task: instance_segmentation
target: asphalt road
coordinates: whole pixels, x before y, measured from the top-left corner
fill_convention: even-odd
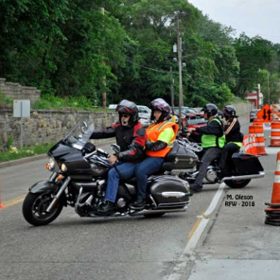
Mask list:
[[[269,155],[261,158],[267,174],[265,178],[253,181],[243,190],[232,190],[218,185],[206,186],[203,192],[193,196],[187,212],[170,214],[157,219],[135,218],[103,218],[95,219],[78,217],[72,209],[64,209],[60,216],[52,224],[42,227],[32,227],[22,218],[21,209],[23,196],[32,184],[49,176],[48,172],[44,170],[44,159],[0,169],[0,195],[5,208],[0,210],[0,279],[43,279],[136,279],[166,279],[170,280],[181,279],[270,279],[268,274],[255,273],[253,278],[246,274],[250,268],[274,268],[274,276],[277,271],[274,261],[279,260],[278,245],[279,228],[264,225],[264,202],[270,200],[271,189],[277,149],[269,149]],[[252,195],[255,206],[244,206],[228,207],[225,202],[230,200],[228,195],[236,195]],[[218,208],[211,212],[207,212],[217,194],[218,188],[221,195]],[[199,231],[202,226],[203,219],[208,220],[203,231]],[[233,275],[241,269],[242,275]],[[235,278],[224,277],[230,274]]]

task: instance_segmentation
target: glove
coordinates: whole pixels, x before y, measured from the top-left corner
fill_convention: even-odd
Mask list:
[[[149,141],[147,141],[145,145],[147,150],[152,150],[153,148],[153,143]]]

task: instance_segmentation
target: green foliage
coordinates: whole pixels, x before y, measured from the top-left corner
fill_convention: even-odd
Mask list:
[[[233,30],[209,19],[186,0],[161,0],[153,1],[119,0],[97,1],[83,0],[40,0],[36,1],[28,0],[0,0],[0,77],[26,85],[35,86],[42,90],[43,100],[36,104],[37,108],[77,107],[76,105],[86,108],[102,104],[102,94],[106,91],[108,103],[117,102],[124,97],[143,104],[148,104],[152,98],[161,96],[170,102],[171,69],[173,73],[175,96],[175,104],[178,105],[178,66],[174,59],[176,55],[172,51],[172,46],[177,40],[178,30],[182,36],[183,62],[187,65],[183,70],[183,80],[184,100],[187,105],[201,106],[200,102],[215,101],[220,104],[221,95],[225,103],[234,94],[244,98],[244,93],[255,88],[259,78],[258,69],[264,69],[269,72],[270,86],[266,85],[267,78],[260,81],[262,88],[269,89],[265,95],[277,100],[280,65],[280,46],[258,37],[250,38],[244,34],[234,40],[232,36]],[[4,98],[0,96],[0,103]]]
[[[78,97],[73,96],[63,98],[57,97],[53,95],[44,95],[40,100],[36,102],[33,106],[34,109],[59,109],[63,108],[65,109],[70,108],[83,109],[90,110],[94,110],[94,106],[95,107],[92,103],[90,99],[89,99],[84,96],[76,96]]]
[[[234,46],[235,46],[237,57],[239,61],[240,65],[240,69],[239,80],[236,88],[236,92],[238,96],[243,96],[246,91],[254,89],[257,87],[258,73],[259,69],[265,69],[269,64],[273,56],[273,50],[272,43],[259,37],[248,38],[244,33],[235,42]]]
[[[47,153],[47,152],[52,146],[52,144],[42,144],[40,145],[33,146],[31,147],[26,147],[21,149],[13,148],[15,147],[10,147],[8,151],[0,153],[0,162],[8,161],[36,155]]]
[[[3,105],[11,105],[12,103],[12,99],[9,97],[5,96],[3,92],[0,91],[0,106]]]

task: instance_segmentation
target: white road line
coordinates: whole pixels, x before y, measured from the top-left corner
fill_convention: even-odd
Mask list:
[[[181,273],[187,265],[186,255],[190,258],[190,262],[193,258],[193,252],[199,241],[206,228],[209,221],[210,221],[210,217],[214,212],[222,199],[223,199],[224,195],[225,183],[221,183],[219,187],[208,208],[202,215],[197,217],[197,219],[192,228],[190,237],[183,252],[179,258],[178,257],[177,263],[174,268],[172,272],[166,280],[177,280],[181,279]]]

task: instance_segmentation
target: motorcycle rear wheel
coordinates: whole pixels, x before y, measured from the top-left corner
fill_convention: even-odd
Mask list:
[[[243,188],[248,185],[251,180],[249,179],[244,179],[242,180],[226,180],[225,183],[228,187],[233,188]]]
[[[22,210],[23,215],[26,221],[32,225],[37,226],[47,225],[48,224],[55,220],[61,212],[63,207],[63,204],[58,201],[57,203],[50,212],[46,212],[46,210],[50,204],[53,199],[53,195],[55,195],[51,192],[46,192],[42,193],[28,193],[23,203]]]

